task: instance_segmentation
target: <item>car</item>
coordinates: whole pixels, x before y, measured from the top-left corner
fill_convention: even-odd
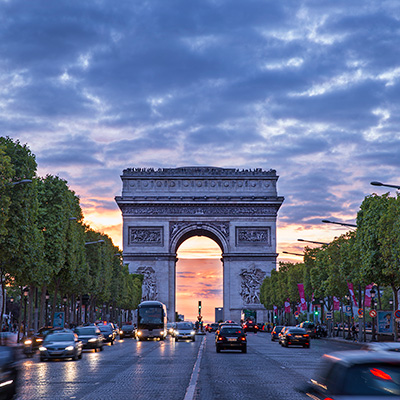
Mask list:
[[[284,326],[280,333],[278,335],[278,343],[282,345],[282,340],[283,336],[290,327],[291,326]]]
[[[307,333],[309,334],[311,338],[315,338],[316,336],[316,327],[314,323],[309,321],[305,321],[301,323],[300,323],[299,327],[302,328],[306,329]]]
[[[52,332],[47,334],[39,348],[40,354],[40,360],[43,361],[49,359],[56,359],[71,358],[75,361],[82,358],[82,350],[83,346],[82,342],[74,332],[69,330],[59,331]]]
[[[361,349],[363,350],[374,351],[385,351],[396,352],[400,352],[400,343],[398,342],[381,342],[377,343],[375,342],[371,342],[373,343],[368,343],[363,345]]]
[[[174,332],[174,338],[176,342],[182,339],[188,340],[195,341],[195,337],[196,333],[194,329],[194,327],[192,323],[187,321],[182,321],[184,322],[177,322],[176,325]]]
[[[397,354],[385,351],[376,352],[361,350],[352,350],[326,354],[322,357],[321,364],[316,370],[316,376],[312,379],[303,387],[297,390],[316,400],[323,399],[370,399],[368,400],[391,398],[400,398],[400,358]]]
[[[208,332],[213,333],[211,332],[216,332],[218,329],[219,324],[217,323],[212,323],[209,325],[209,329]]]
[[[171,335],[172,336],[173,336],[174,328],[175,330],[176,323],[167,323],[167,334]]]
[[[133,325],[122,325],[122,326],[119,330],[119,335],[120,339],[122,339],[126,337],[135,337],[135,329]]]
[[[116,333],[110,325],[99,325],[98,328],[101,332],[104,338],[104,342],[113,344],[116,337]]]
[[[18,351],[17,347],[13,346],[4,345],[0,345],[0,372],[1,370],[0,379],[0,399],[13,399],[17,391],[17,387],[19,374],[18,365]]]
[[[218,328],[215,332],[216,336],[217,335],[222,327],[227,326],[241,326],[233,321],[226,321],[228,322],[223,322],[218,324]]]
[[[304,328],[295,327],[291,327],[287,329],[286,329],[281,338],[281,345],[284,347],[288,347],[291,345],[300,345],[306,348],[310,348],[310,337],[309,335]]]
[[[271,332],[271,341],[274,341],[279,339],[279,334],[282,330],[284,327],[285,326],[278,325],[274,327]]]
[[[226,325],[221,328],[219,332],[216,336],[215,342],[216,346],[216,351],[218,354],[222,350],[240,350],[244,353],[248,352],[247,351],[247,341],[246,334],[244,330],[241,326],[230,325]]]
[[[259,329],[259,328],[256,322],[252,320],[248,320],[244,322],[243,327],[244,331],[247,332],[252,332],[257,333]]]
[[[93,325],[94,326],[87,326],[79,327],[75,328],[74,332],[78,335],[78,339],[82,341],[83,349],[94,349],[96,353],[97,350],[103,351],[104,339],[103,335],[98,327]]]

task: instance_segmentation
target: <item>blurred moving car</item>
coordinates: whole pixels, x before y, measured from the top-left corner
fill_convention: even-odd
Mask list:
[[[40,360],[43,361],[47,359],[52,359],[71,358],[75,361],[82,358],[82,350],[83,346],[81,341],[78,339],[78,335],[73,332],[69,330],[63,331],[57,331],[48,333],[43,341],[42,345],[39,349],[40,353]]]
[[[19,373],[17,365],[18,365],[17,354],[17,348],[12,346],[2,345],[0,347],[0,399],[12,399],[17,391],[17,385]]]
[[[285,326],[278,325],[274,327],[271,332],[271,341],[274,341],[279,339],[279,334],[282,330],[284,327]]]
[[[246,335],[244,330],[241,326],[229,325],[224,325],[216,336],[215,342],[216,344],[216,352],[218,353],[222,350],[240,350],[244,353],[248,352],[247,351],[247,342]]]
[[[394,398],[400,398],[400,357],[396,354],[388,352],[372,352],[361,350],[355,350],[353,351],[346,351],[327,354],[322,357],[321,366],[316,369],[317,376],[313,379],[303,388],[299,390],[304,393],[309,397],[316,400],[321,399],[382,399],[391,396]]]
[[[311,338],[315,338],[316,334],[316,328],[314,323],[309,321],[305,321],[301,323],[300,323],[299,327],[305,329],[310,336]]]
[[[244,331],[247,332],[252,332],[257,333],[259,329],[259,328],[255,321],[252,320],[248,320],[244,322],[243,327]]]
[[[129,324],[127,325],[123,325],[119,330],[119,335],[120,339],[122,339],[126,337],[135,337],[135,329],[133,325],[129,325]]]
[[[174,334],[175,341],[179,341],[181,339],[190,340],[194,342],[196,333],[194,329],[193,323],[184,321],[182,322],[177,322],[175,327]]]
[[[110,325],[99,325],[98,328],[101,332],[104,338],[104,342],[113,344],[116,337],[116,333]]]
[[[79,327],[75,328],[74,332],[78,335],[78,339],[82,341],[83,349],[94,349],[95,351],[99,350],[102,351],[104,343],[104,337],[98,327],[93,325],[94,326],[89,326]]]
[[[398,342],[382,342],[376,343],[378,342],[374,342],[370,343],[367,343],[363,345],[361,349],[363,350],[374,351],[385,351],[396,352],[400,352],[400,343]]]
[[[281,343],[283,347],[287,347],[291,345],[300,345],[306,348],[310,348],[310,337],[309,335],[304,328],[295,327],[291,327],[287,329],[286,329],[281,338]]]

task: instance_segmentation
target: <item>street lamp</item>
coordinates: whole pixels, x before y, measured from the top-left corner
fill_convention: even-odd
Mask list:
[[[48,304],[50,296],[48,292],[49,291],[46,291],[45,300],[45,327],[49,326],[48,321]]]
[[[304,242],[305,242],[316,244],[323,245],[327,245],[330,243],[323,242],[313,241],[301,239],[297,239],[297,241]]]
[[[304,254],[296,253],[295,253],[284,251],[281,252],[283,253],[297,256],[304,257]]]
[[[14,186],[19,184],[32,183],[32,180],[30,179],[24,179],[22,180],[13,182],[9,182],[11,183],[9,184]]]
[[[375,310],[375,299],[376,293],[375,286],[373,286],[370,291],[371,301],[371,310]],[[371,341],[373,342],[377,341],[376,338],[375,319],[375,317],[372,317],[372,336]]]
[[[327,223],[340,225],[342,226],[355,227],[356,229],[357,225],[355,224],[351,224],[345,223],[334,221],[332,221],[324,219],[325,220],[322,220],[323,223]]]
[[[102,240],[93,241],[85,242],[85,245],[88,245],[100,243],[104,243],[104,240],[100,239]]]
[[[385,184],[380,182],[374,181],[369,183],[372,185],[377,186],[381,186],[395,188],[398,190],[400,190],[400,186],[399,185]]]
[[[350,331],[351,327],[350,326],[350,315],[348,315],[348,333],[346,338],[347,340],[351,340],[351,336]],[[347,305],[351,305],[350,298],[350,296],[349,295],[345,295],[345,297]]]
[[[23,336],[26,337],[27,333],[26,324],[26,320],[27,302],[27,298],[29,293],[29,289],[30,288],[26,287],[23,289],[24,303],[24,329]]]
[[[68,301],[67,295],[65,295],[63,296],[64,310],[64,322],[67,322],[67,299]],[[68,321],[69,323],[69,318]]]

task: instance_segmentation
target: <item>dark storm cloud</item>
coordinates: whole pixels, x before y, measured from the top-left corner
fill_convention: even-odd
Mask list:
[[[96,208],[112,209],[112,200],[98,203],[92,199],[119,195],[121,184],[119,176],[128,167],[175,167],[183,165],[213,165],[223,167],[276,169],[279,176],[278,189],[286,200],[279,213],[282,222],[312,226],[325,217],[346,211],[354,216],[362,199],[369,191],[369,180],[396,179],[399,164],[400,74],[398,36],[400,25],[400,10],[396,0],[377,2],[370,0],[339,1],[293,0],[282,2],[257,0],[241,1],[211,0],[207,1],[159,0],[136,2],[122,0],[117,3],[101,0],[87,3],[62,1],[55,2],[11,0],[0,2],[0,133],[27,143],[36,155],[41,171],[66,178],[76,192],[85,192],[83,203]]]

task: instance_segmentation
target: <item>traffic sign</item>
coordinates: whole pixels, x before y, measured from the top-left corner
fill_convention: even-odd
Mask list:
[[[299,311],[295,311],[294,313],[295,317],[298,317],[300,313]]]
[[[369,313],[370,317],[374,318],[378,315],[377,314],[376,310],[370,310]]]
[[[326,312],[326,319],[332,319],[332,312]]]
[[[351,316],[351,306],[347,305],[345,307],[345,313],[347,316]]]
[[[360,308],[358,310],[358,315],[361,319],[363,316],[363,310],[364,309]]]
[[[395,312],[395,316],[396,318],[400,318],[400,310],[396,310]]]

